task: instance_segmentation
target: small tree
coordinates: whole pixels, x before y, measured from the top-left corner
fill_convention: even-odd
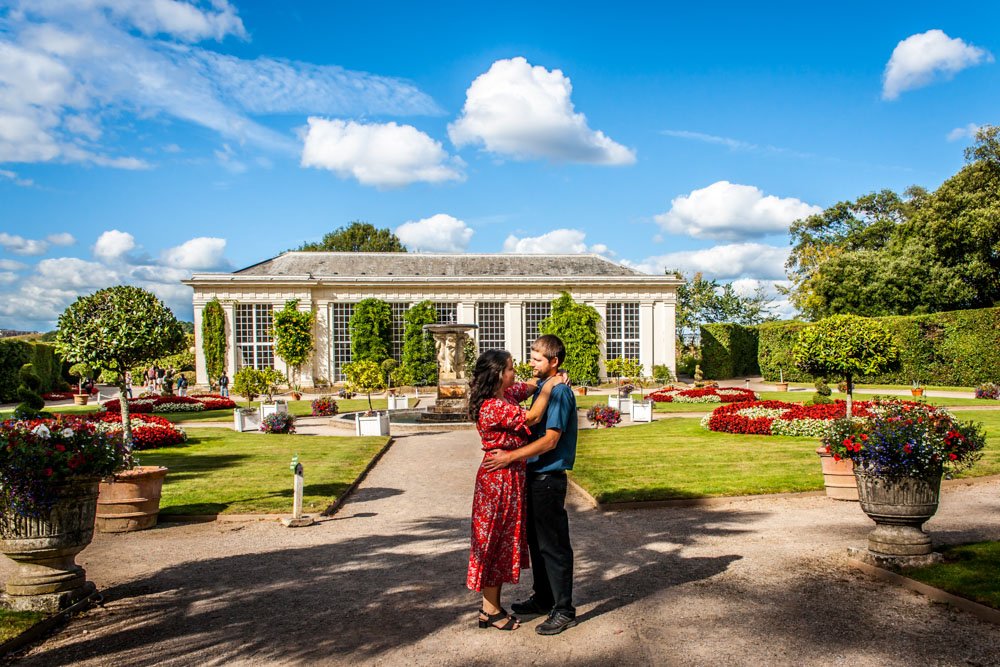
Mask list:
[[[202,318],[202,345],[207,373],[210,386],[213,378],[218,379],[226,369],[226,353],[227,349],[225,327],[225,314],[222,306],[218,298],[213,298],[204,308]]]
[[[567,372],[571,380],[580,385],[596,385],[599,380],[600,342],[599,328],[601,319],[599,314],[593,307],[576,303],[568,293],[564,292],[553,301],[551,315],[540,323],[539,328],[542,334],[554,334],[562,340],[567,350],[565,362],[562,366]]]
[[[348,386],[351,391],[364,392],[368,396],[369,412],[373,411],[371,399],[371,392],[385,388],[385,378],[379,364],[371,360],[361,360],[345,364],[343,368],[343,372],[347,379]]]
[[[279,371],[273,368],[265,368],[258,370],[260,379],[262,383],[263,390],[262,392],[266,397],[268,403],[273,402],[273,396],[276,392],[279,385],[288,381],[285,375]]]
[[[299,389],[301,374],[301,367],[309,358],[313,351],[313,325],[316,317],[312,311],[298,311],[298,299],[287,301],[283,309],[274,314],[275,353],[293,370],[294,389]]]
[[[798,340],[793,350],[793,356],[797,367],[817,377],[843,377],[847,386],[847,416],[851,418],[854,381],[856,377],[876,374],[889,369],[898,361],[898,351],[893,343],[891,334],[886,326],[877,320],[851,315],[836,315],[822,320],[800,332]]]
[[[93,369],[87,364],[82,362],[73,365],[69,368],[68,372],[71,377],[77,378],[78,382],[78,394],[83,394],[83,384],[84,380],[94,379],[93,378],[95,374]]]
[[[369,298],[361,301],[356,305],[349,323],[349,329],[351,341],[351,353],[353,361],[371,360],[377,364],[390,356],[392,341],[392,314],[390,305],[382,300],[374,298]]]
[[[399,366],[398,362],[390,357],[381,362],[380,367],[385,377],[386,382],[386,386],[390,391],[393,387],[393,382],[396,376],[396,372]]]
[[[122,416],[123,436],[126,445],[131,447],[132,439],[127,393],[124,384],[125,373],[131,368],[165,355],[175,353],[184,343],[184,334],[174,315],[154,294],[135,286],[115,286],[78,299],[66,309],[59,319],[55,347],[68,362],[85,362],[94,369],[111,371],[117,374]]]
[[[407,373],[414,384],[423,386],[437,384],[437,368],[435,344],[432,336],[422,329],[424,325],[438,323],[438,314],[432,301],[425,300],[409,308],[404,315],[404,336],[401,363],[401,369]]]
[[[248,401],[248,407],[251,407],[252,401],[258,396],[266,391],[266,385],[260,371],[251,367],[244,367],[237,372],[233,378],[233,389],[236,393],[245,397]]]

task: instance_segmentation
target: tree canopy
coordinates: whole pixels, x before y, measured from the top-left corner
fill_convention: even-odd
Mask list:
[[[811,320],[842,313],[853,313],[866,316],[905,315],[995,306],[1000,298],[1000,129],[988,125],[978,131],[974,145],[965,152],[970,162],[933,192],[912,186],[901,196],[886,190],[838,203],[819,214],[794,222],[790,229],[793,247],[786,266],[791,285],[787,291],[793,304]]]
[[[406,248],[395,234],[388,229],[379,229],[368,223],[360,221],[353,221],[348,226],[339,228],[325,235],[319,243],[305,243],[297,249],[300,251],[372,252],[407,252]]]
[[[596,385],[599,381],[600,341],[599,328],[601,317],[593,307],[575,302],[569,293],[564,292],[552,302],[551,315],[540,323],[539,328],[542,334],[554,334],[562,340],[566,348],[566,358],[561,367],[565,369],[574,383],[580,385]]]
[[[432,301],[425,300],[411,306],[404,315],[405,324],[401,366],[413,384],[423,386],[437,384],[437,366],[435,344],[431,335],[423,330],[423,325],[438,323],[438,314]]]
[[[741,296],[735,289],[732,282],[721,284],[716,280],[706,280],[699,271],[678,287],[677,298],[676,325],[679,339],[689,342],[696,335],[702,324],[724,322],[734,323],[748,326],[776,319],[770,309],[769,300],[761,285],[750,296]],[[675,273],[683,277],[679,271],[667,270],[667,274]]]
[[[367,298],[356,304],[349,323],[352,361],[370,360],[378,364],[391,355],[392,345],[392,313],[390,304],[376,298]]]
[[[295,372],[292,381],[294,386],[298,386],[302,365],[311,357],[313,350],[313,327],[315,316],[312,311],[298,311],[298,299],[286,301],[284,308],[274,314],[273,325],[275,340],[275,353]]]
[[[205,306],[202,317],[202,335],[201,339],[206,369],[210,384],[212,379],[220,377],[226,368],[226,354],[227,346],[225,328],[225,314],[221,304],[217,298],[213,298]]]

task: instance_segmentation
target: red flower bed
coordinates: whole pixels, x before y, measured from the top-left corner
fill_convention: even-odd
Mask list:
[[[680,402],[703,403],[713,402],[726,403],[736,403],[754,401],[759,397],[752,390],[733,387],[707,387],[694,389],[678,390],[663,390],[650,394],[649,398],[655,402]],[[712,397],[719,397],[716,402]]]
[[[184,442],[187,436],[184,431],[165,418],[149,414],[135,414],[130,416],[130,421],[132,426],[133,448],[137,450],[151,449],[179,444]],[[106,412],[99,412],[86,414],[87,420],[110,426],[110,431],[120,433],[121,417],[120,413]]]
[[[42,398],[47,401],[72,400],[76,392],[49,392],[42,394]]]
[[[165,411],[156,409],[163,405],[200,405],[203,410],[226,409],[232,409],[236,407],[236,403],[229,398],[216,395],[201,395],[184,397],[174,395],[170,396],[148,396],[129,400],[130,414],[146,414]],[[119,399],[113,399],[102,404],[102,409],[111,412],[119,413],[121,408]]]
[[[818,435],[815,429],[823,430],[822,425],[816,425],[817,421],[827,422],[846,417],[846,402],[839,400],[829,404],[805,405],[773,400],[765,400],[724,405],[717,408],[702,421],[703,425],[714,431],[742,434],[781,435]],[[855,417],[869,418],[874,416],[871,410],[873,402],[867,401],[855,401],[852,412]],[[793,428],[800,429],[789,432],[789,427],[778,428],[774,422],[779,420],[786,422],[801,422]],[[906,402],[915,406],[922,406],[925,404]],[[803,422],[809,433],[802,431]]]

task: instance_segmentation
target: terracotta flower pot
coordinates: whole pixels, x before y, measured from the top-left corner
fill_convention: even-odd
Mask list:
[[[846,501],[859,501],[857,483],[853,470],[853,462],[849,459],[834,460],[833,456],[827,452],[825,447],[818,447],[815,452],[820,456],[826,494],[830,498]]]
[[[100,496],[97,503],[98,509],[96,520],[97,529],[104,533],[116,533],[137,531],[155,526],[157,521],[163,482],[168,469],[164,467],[152,466],[141,466],[119,474],[109,481],[102,481],[100,485]]]
[[[779,392],[787,392],[789,386],[787,382],[780,382],[775,384],[775,390]]]
[[[911,393],[913,397],[919,397],[923,396],[924,392],[924,388],[911,388]]]
[[[92,542],[99,479],[95,477],[75,479],[55,487],[56,502],[48,514],[35,518],[6,513],[0,516],[0,551],[17,563],[18,568],[5,584],[4,605],[16,610],[34,610],[52,613],[69,606],[93,592],[95,586],[87,582],[84,569],[75,563],[75,556]]]
[[[577,387],[573,387],[573,390],[576,395],[583,396],[587,395],[587,386],[579,386]]]
[[[74,394],[73,397],[75,405],[87,405],[89,400],[89,395],[85,394]]]
[[[932,552],[931,538],[920,527],[936,513],[940,495],[941,473],[929,478],[912,478],[888,479],[868,474],[859,468],[855,468],[860,504],[863,511],[876,523],[876,527],[868,536],[869,552],[882,556],[902,557],[927,555]]]

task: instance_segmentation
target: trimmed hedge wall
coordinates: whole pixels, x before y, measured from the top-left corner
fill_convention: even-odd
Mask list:
[[[18,374],[24,363],[34,364],[34,371],[41,380],[41,394],[61,388],[64,384],[62,371],[63,363],[60,357],[56,354],[54,346],[50,344],[20,340],[0,340],[0,402],[12,402],[17,400],[16,391],[19,384]]]
[[[704,377],[710,379],[720,379],[759,374],[758,357],[758,331],[754,328],[731,323],[714,323],[701,326],[701,366]]]
[[[858,378],[858,382],[878,384],[909,384],[915,380],[925,384],[953,386],[972,386],[1000,379],[1000,308],[944,312],[914,316],[898,316],[879,318],[889,327],[900,353],[899,369],[870,377]],[[808,323],[793,321],[757,325],[759,338],[758,361],[761,373],[768,381],[777,381],[779,364],[787,381],[812,381],[812,377],[795,368],[792,358],[792,351],[799,333]]]

